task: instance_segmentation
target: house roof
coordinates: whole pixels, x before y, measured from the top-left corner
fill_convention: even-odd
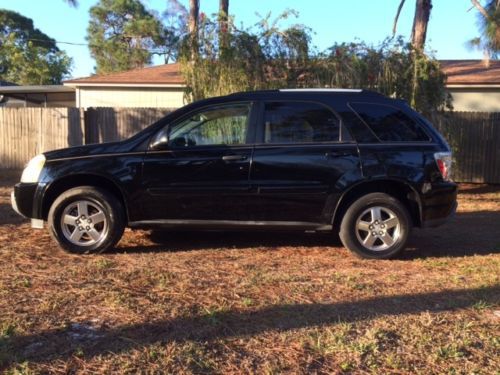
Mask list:
[[[76,90],[71,87],[66,87],[62,85],[33,85],[31,86],[0,86],[0,94],[17,94],[40,93],[45,93],[66,92],[73,92]]]
[[[447,76],[447,85],[496,85],[500,84],[500,61],[494,60],[489,60],[489,66],[482,60],[441,60],[440,63],[442,69]]]
[[[64,85],[71,86],[158,86],[184,87],[185,82],[181,74],[179,63],[174,63],[135,69],[121,72],[101,75],[96,75],[64,81]],[[447,77],[447,85],[476,85],[480,86],[489,85],[500,85],[500,61],[491,60],[488,67],[482,60],[440,60],[441,66]]]
[[[159,85],[182,86],[184,85],[184,80],[181,74],[179,63],[173,63],[171,64],[167,64],[142,68],[133,69],[128,71],[98,75],[69,80],[62,82],[66,85],[71,86],[100,85]]]

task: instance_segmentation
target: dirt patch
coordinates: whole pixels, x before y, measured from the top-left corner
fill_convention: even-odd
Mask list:
[[[18,175],[0,177],[0,370],[45,373],[137,373],[343,373],[494,373],[499,369],[500,287],[500,187],[462,185],[457,216],[439,229],[415,230],[408,249],[401,259],[393,261],[369,261],[357,259],[345,250],[335,236],[288,233],[216,233],[127,231],[117,249],[110,254],[82,257],[65,254],[52,241],[46,231],[31,230],[28,222],[17,217],[9,207],[9,191]]]

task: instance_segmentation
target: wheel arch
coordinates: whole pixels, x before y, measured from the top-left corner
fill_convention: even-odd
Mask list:
[[[364,195],[377,192],[381,193],[385,193],[392,196],[400,201],[408,210],[413,226],[421,226],[421,220],[422,205],[419,193],[415,188],[406,182],[396,179],[384,178],[361,181],[351,187],[343,193],[336,205],[332,218],[332,223],[334,228],[338,229],[343,216],[350,205],[357,199]]]
[[[101,175],[82,173],[80,174],[73,174],[59,178],[50,183],[44,193],[42,200],[41,214],[43,220],[47,220],[49,211],[51,206],[58,196],[68,190],[76,187],[85,186],[97,187],[105,190],[116,196],[122,205],[123,205],[126,218],[128,221],[128,209],[124,192],[120,188],[116,182],[109,178]]]

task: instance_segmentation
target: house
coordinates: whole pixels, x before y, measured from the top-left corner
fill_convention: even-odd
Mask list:
[[[185,85],[180,70],[180,63],[169,64],[140,68],[122,72],[98,75],[64,81],[63,85],[76,91],[76,107],[143,107],[176,108],[185,105],[184,94]]]
[[[495,60],[491,60],[488,66],[483,60],[440,60],[441,66],[447,77],[446,88],[453,98],[453,106],[455,111],[500,112],[500,61]]]

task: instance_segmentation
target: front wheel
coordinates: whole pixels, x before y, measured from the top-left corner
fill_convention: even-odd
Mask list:
[[[123,210],[119,201],[116,197],[105,190],[88,186],[84,186],[71,189],[60,195],[54,202],[49,211],[48,220],[50,233],[63,249],[70,252],[79,254],[103,252],[113,247],[120,239],[123,233],[125,220]]]
[[[382,193],[372,193],[364,196],[355,201],[347,210],[342,220],[340,230],[340,238],[345,247],[360,257],[374,259],[386,259],[394,257],[404,249],[411,229],[411,222],[407,209],[400,201],[389,195]]]

